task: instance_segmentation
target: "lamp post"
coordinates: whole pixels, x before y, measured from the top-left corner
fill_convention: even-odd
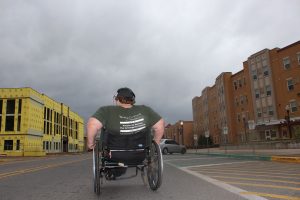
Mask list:
[[[183,121],[181,121],[180,124],[180,128],[182,140],[182,145],[184,145],[184,141],[183,128]]]
[[[285,108],[286,110],[286,114],[285,118],[288,130],[289,137],[292,139],[292,134],[290,120],[290,106],[288,105],[287,104]]]

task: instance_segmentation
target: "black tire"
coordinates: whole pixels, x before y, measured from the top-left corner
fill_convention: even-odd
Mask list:
[[[147,173],[148,181],[150,188],[154,191],[158,189],[161,186],[162,182],[163,164],[162,156],[160,148],[158,144],[154,141],[152,141],[149,154],[149,160],[147,168]]]
[[[186,153],[186,149],[184,147],[181,151],[181,154],[185,154]]]
[[[100,195],[101,188],[100,185],[101,187],[100,174],[100,156],[99,141],[96,141],[96,145],[93,151],[93,161],[94,167],[93,165],[94,175],[94,192],[98,195]]]
[[[168,149],[166,148],[163,149],[163,153],[164,155],[168,154]]]

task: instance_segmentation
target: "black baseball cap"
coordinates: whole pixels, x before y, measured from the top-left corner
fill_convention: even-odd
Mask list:
[[[121,88],[117,90],[117,94],[116,97],[122,97],[126,99],[126,100],[135,101],[135,96],[134,92],[129,88],[126,87],[122,88]]]

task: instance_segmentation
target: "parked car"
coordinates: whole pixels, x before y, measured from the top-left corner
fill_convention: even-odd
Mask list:
[[[175,153],[179,153],[183,154],[186,153],[186,147],[183,145],[179,145],[175,140],[171,139],[161,139],[160,143],[160,147],[163,154],[166,154],[171,153],[169,154]]]

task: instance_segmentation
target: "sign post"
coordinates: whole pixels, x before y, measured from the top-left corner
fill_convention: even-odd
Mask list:
[[[198,135],[196,134],[195,133],[193,137],[194,139],[194,146],[196,146],[196,152],[197,154],[198,144]]]
[[[227,154],[227,137],[228,131],[228,127],[226,126],[227,127],[223,127],[223,131],[225,143],[225,154]]]
[[[254,120],[248,120],[248,127],[250,131],[250,133],[255,129],[256,125]],[[254,155],[255,153],[255,144],[252,144],[252,151]],[[251,134],[252,136],[253,139],[253,133]]]
[[[209,134],[209,130],[208,130],[206,131],[205,132],[205,136],[207,141],[207,145],[208,153],[209,155],[209,147],[208,142]]]

